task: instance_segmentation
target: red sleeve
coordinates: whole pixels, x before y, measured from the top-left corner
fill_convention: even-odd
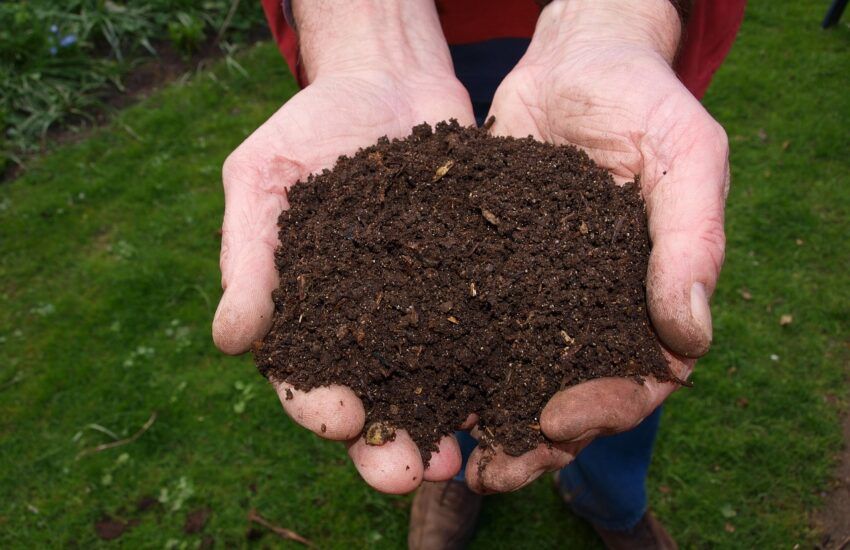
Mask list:
[[[445,37],[449,44],[465,44],[500,38],[528,38],[532,36],[541,10],[540,6],[533,0],[436,0],[436,5]]]
[[[701,99],[707,90],[714,74],[721,65],[732,46],[743,19],[746,0],[697,0],[694,4],[688,24],[684,34],[684,40],[675,64],[677,75],[694,96]]]
[[[271,31],[274,39],[290,70],[295,77],[300,87],[305,87],[308,83],[307,79],[300,61],[298,49],[297,36],[295,32],[288,24],[285,19],[281,0],[262,0],[262,6]]]
[[[742,21],[746,0],[696,0],[684,36],[682,48],[675,64],[677,74],[686,87],[699,99],[703,96],[715,72],[719,68],[731,47]],[[436,4],[446,38],[450,44],[461,44],[508,37],[531,37],[541,8],[532,0],[437,0]],[[262,0],[264,10],[275,40],[289,67],[302,87],[308,83],[299,60],[296,33],[286,22],[280,0]]]

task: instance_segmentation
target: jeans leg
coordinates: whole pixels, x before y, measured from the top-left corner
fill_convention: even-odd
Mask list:
[[[465,481],[465,470],[470,455],[477,445],[478,444],[477,440],[470,435],[468,431],[456,431],[455,433],[461,452],[462,462],[460,470],[454,478],[457,481]]]
[[[647,508],[646,478],[651,460],[652,451],[661,416],[660,407],[635,428],[618,435],[597,438],[581,452],[571,464],[561,470],[559,478],[563,494],[570,496],[570,505],[576,514],[603,528],[610,530],[627,530],[635,526],[644,514]]]
[[[454,45],[449,47],[457,77],[469,93],[478,125],[482,125],[489,110],[491,101],[499,85],[507,74],[511,71],[527,50],[530,38],[500,38],[477,43]]]

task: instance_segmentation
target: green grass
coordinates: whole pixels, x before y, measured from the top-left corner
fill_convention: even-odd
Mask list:
[[[181,531],[187,512],[205,505],[213,511],[206,529],[220,547],[248,545],[246,514],[253,506],[273,522],[296,530],[326,548],[403,546],[408,497],[387,497],[368,490],[358,478],[340,446],[320,440],[291,424],[248,358],[224,358],[213,349],[208,327],[218,295],[218,231],[223,205],[218,173],[225,155],[296,90],[274,48],[266,44],[239,58],[251,78],[220,69],[164,91],[125,112],[108,128],[36,162],[23,178],[0,187],[0,495],[0,547],[97,546],[93,523],[104,514],[141,520],[117,542],[129,547],[195,546],[203,536]],[[846,406],[850,296],[850,170],[847,77],[850,72],[850,32],[846,23],[827,33],[818,29],[824,3],[791,1],[752,2],[740,39],[705,101],[728,130],[732,146],[733,188],[729,199],[727,264],[714,302],[716,347],[697,367],[694,389],[677,393],[667,407],[649,483],[652,504],[684,547],[787,547],[814,542],[807,515],[818,506],[840,446],[839,411]],[[546,479],[519,493],[488,498],[475,548],[594,547],[597,543],[589,529],[562,510]],[[81,450],[113,440],[101,427],[122,438],[133,434],[155,411],[159,414],[152,428],[130,445],[75,459]],[[166,506],[139,514],[135,504],[144,495],[158,496],[168,490]],[[792,313],[792,325],[780,328],[779,316]],[[258,545],[278,544],[268,533]]]

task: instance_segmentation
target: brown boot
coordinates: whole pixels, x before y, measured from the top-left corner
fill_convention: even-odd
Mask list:
[[[647,511],[637,524],[631,529],[627,531],[613,531],[604,529],[596,525],[592,525],[608,550],[626,549],[631,550],[677,550],[678,546],[663,526],[650,511]]]
[[[608,530],[592,523],[591,525],[602,540],[606,548],[610,550],[678,550],[678,545],[651,512],[648,510],[633,528],[627,531],[618,531]],[[563,491],[558,478],[559,472],[556,472],[553,478],[556,490],[564,502],[569,505],[571,500],[571,496]]]
[[[470,490],[464,482],[452,480],[444,482],[424,482],[418,490],[414,498],[411,509],[408,545],[411,550],[447,550],[464,548],[473,535],[481,506],[482,496]]]

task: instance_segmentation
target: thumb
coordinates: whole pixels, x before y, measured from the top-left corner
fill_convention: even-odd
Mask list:
[[[651,320],[662,342],[673,351],[688,357],[698,357],[708,352],[713,333],[709,299],[714,290],[724,258],[725,239],[724,228],[724,208],[729,182],[727,137],[722,129],[706,112],[698,124],[691,123],[686,131],[688,139],[677,142],[676,150],[684,152],[673,156],[667,167],[655,174],[655,183],[647,194],[649,229],[653,245],[647,276],[647,299]]]
[[[265,336],[271,325],[274,306],[271,294],[278,284],[278,277],[274,262],[274,252],[278,242],[276,222],[281,211],[287,208],[286,188],[298,179],[299,164],[279,159],[272,167],[238,150],[226,160],[223,170],[223,181],[225,193],[225,211],[222,232],[222,244],[220,262],[224,292],[213,319],[213,340],[220,350],[229,354],[239,354],[248,350],[253,342]]]

